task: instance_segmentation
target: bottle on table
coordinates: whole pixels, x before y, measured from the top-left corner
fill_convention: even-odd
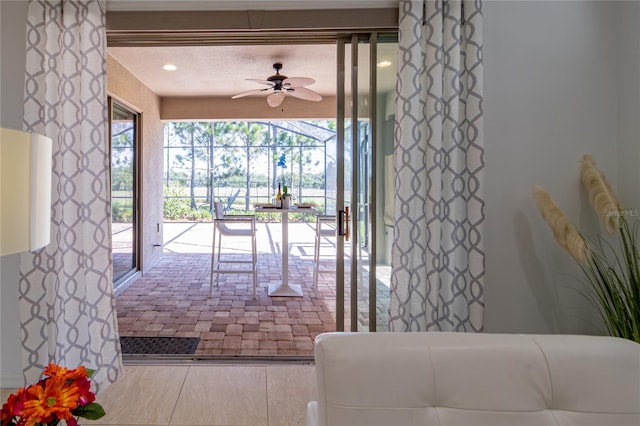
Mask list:
[[[276,195],[276,208],[282,208],[282,198],[281,185],[279,182],[278,187],[278,191]]]

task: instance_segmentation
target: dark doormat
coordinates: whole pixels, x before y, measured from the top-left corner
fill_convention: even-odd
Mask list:
[[[170,337],[144,337],[122,336],[120,339],[122,351],[123,354],[194,354],[198,345],[200,338]]]

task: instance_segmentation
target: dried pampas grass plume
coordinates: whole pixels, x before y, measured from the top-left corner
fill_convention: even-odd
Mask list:
[[[581,264],[586,264],[587,258],[588,248],[583,238],[553,201],[549,194],[540,187],[536,185],[533,191],[534,198],[537,206],[540,211],[543,218],[548,224],[552,231],[557,242]]]
[[[581,175],[582,181],[588,193],[591,204],[598,215],[603,226],[610,235],[620,229],[620,222],[619,218],[620,212],[620,205],[615,195],[606,179],[595,166],[591,155],[584,155],[581,161]]]

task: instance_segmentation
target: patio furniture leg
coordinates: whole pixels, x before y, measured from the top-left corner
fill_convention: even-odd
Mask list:
[[[210,280],[210,297],[214,296],[213,295],[213,273],[215,269],[215,242],[216,230],[215,223],[213,228],[212,247],[211,259]]]
[[[320,236],[317,232],[315,238],[314,259],[314,290],[317,290],[318,283],[319,265],[319,260],[320,240]]]
[[[314,289],[317,290],[318,283],[320,251],[321,240],[323,236],[327,237],[331,236],[335,236],[335,229],[331,225],[333,222],[335,225],[335,215],[316,215],[316,232],[314,256]],[[330,226],[322,227],[323,223]]]
[[[216,287],[219,287],[219,273],[220,267],[221,249],[221,245],[222,233],[218,233],[218,247],[217,260],[218,266],[216,276]]]
[[[252,241],[252,250],[253,266],[252,264],[253,270],[253,298],[256,299],[257,276],[257,245],[256,241],[255,232]]]

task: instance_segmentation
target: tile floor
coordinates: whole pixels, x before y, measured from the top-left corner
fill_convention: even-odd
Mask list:
[[[315,368],[310,365],[203,365],[132,366],[125,366],[125,375],[103,392],[98,395],[96,401],[103,405],[107,415],[96,421],[82,420],[81,424],[94,426],[105,425],[113,426],[138,425],[282,426],[305,425],[306,406],[309,401],[316,399]],[[3,389],[1,395],[3,402],[13,390]]]
[[[267,295],[268,284],[281,280],[280,223],[258,223],[258,275],[257,298],[252,298],[251,274],[221,274],[219,287],[215,287],[211,298],[209,286],[211,223],[196,224],[169,224],[165,229],[167,242],[162,260],[141,278],[117,295],[116,302],[120,334],[124,336],[160,336],[201,337],[195,355],[247,355],[270,356],[278,355],[309,356],[313,355],[313,340],[320,332],[335,331],[335,304],[334,263],[335,243],[329,239],[323,240],[318,289],[313,289],[313,266],[314,230],[309,223],[289,223],[289,280],[302,284],[303,297],[271,297]],[[238,258],[247,258],[250,254],[250,246],[247,238],[231,238],[233,247],[225,250],[224,254]]]
[[[297,355],[312,356],[314,336],[322,332],[335,330],[335,289],[332,257],[335,249],[330,240],[325,240],[323,247],[318,290],[313,290],[313,229],[307,224],[290,224],[290,279],[302,283],[304,296],[300,298],[269,297],[266,293],[269,282],[280,280],[279,264],[281,260],[280,223],[262,223],[259,228],[259,282],[256,301],[251,296],[250,274],[221,275],[220,287],[215,289],[213,297],[209,297],[209,280],[211,224],[181,224],[165,226],[165,253],[162,261],[147,274],[117,296],[116,301],[121,335],[201,337],[197,355]],[[151,425],[274,426],[305,425],[306,403],[316,399],[315,369],[313,365],[248,364],[236,365],[201,362],[193,365],[126,365],[124,376],[97,397],[105,409],[108,415],[94,422],[82,420],[84,425]],[[239,244],[229,251],[233,256],[247,256],[250,251],[248,245]],[[2,388],[0,396],[4,402],[12,390]]]

